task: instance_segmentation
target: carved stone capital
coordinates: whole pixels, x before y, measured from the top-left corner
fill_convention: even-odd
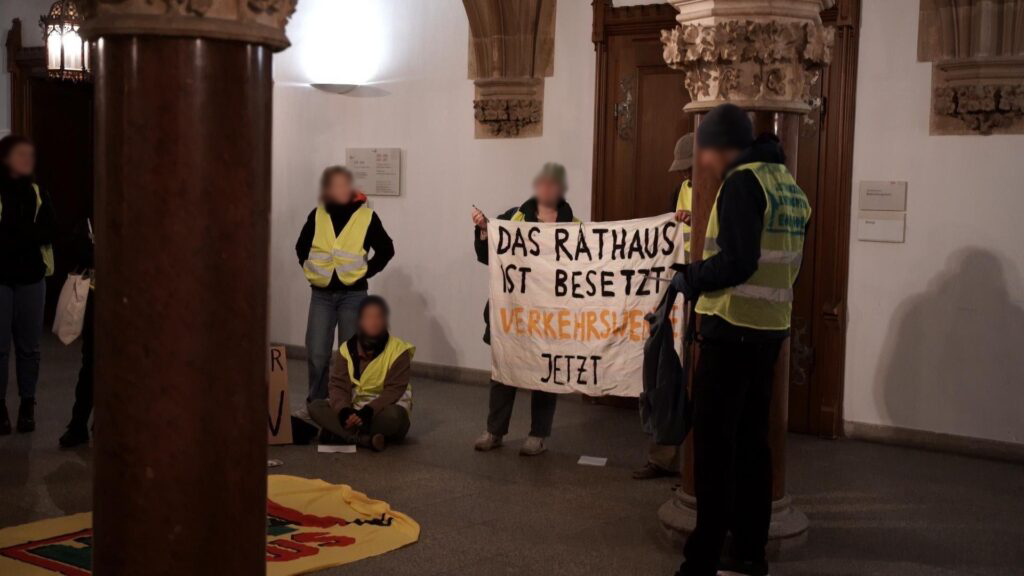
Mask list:
[[[942,135],[971,134],[1024,134],[1024,27],[1019,25],[1024,14],[1024,4],[1018,2],[1015,9],[987,0],[966,0],[956,3],[946,0],[921,0],[921,17],[919,31],[919,60],[933,62],[931,133]]]
[[[831,5],[831,0],[802,0],[785,4],[762,0],[671,0],[680,11],[678,27],[662,32],[665,62],[672,68],[685,71],[685,85],[692,98],[686,111],[705,111],[727,101],[751,110],[805,113],[812,109],[811,88],[823,68],[830,63],[835,30],[822,25],[818,12]]]
[[[87,20],[81,31],[85,38],[94,39],[109,35],[154,35],[196,37],[238,41],[266,45],[279,51],[290,46],[284,30],[290,16],[294,13],[298,0],[87,0],[84,5]]]
[[[477,138],[500,138],[537,136],[542,135],[544,78],[553,74],[554,30],[556,0],[463,0],[469,22],[470,34],[469,75],[476,87],[474,106]]]

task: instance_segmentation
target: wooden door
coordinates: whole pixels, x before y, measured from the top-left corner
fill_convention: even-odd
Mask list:
[[[598,0],[594,2],[595,16],[594,35],[598,53],[598,72],[593,209],[592,219],[596,221],[622,220],[657,215],[672,211],[673,195],[681,183],[681,177],[668,171],[673,159],[674,146],[679,137],[692,130],[692,117],[682,109],[690,100],[680,72],[668,68],[664,63],[659,31],[675,26],[675,10],[667,4],[614,8],[609,0]]]

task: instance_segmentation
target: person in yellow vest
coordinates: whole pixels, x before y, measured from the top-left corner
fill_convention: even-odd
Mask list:
[[[17,432],[30,432],[35,429],[34,406],[40,367],[40,340],[42,333],[46,290],[45,279],[53,274],[54,264],[52,247],[55,225],[55,220],[49,196],[34,182],[35,152],[33,144],[22,136],[10,135],[0,140],[0,266],[0,435],[10,434],[12,429],[6,403],[9,374],[8,368],[12,340],[15,349],[17,382],[20,402],[17,420]]]
[[[383,450],[388,443],[401,442],[409,432],[412,401],[411,364],[415,351],[415,346],[389,334],[389,309],[385,300],[378,296],[367,296],[359,306],[357,334],[343,343],[335,354],[330,375],[329,400],[316,400],[310,404],[310,414],[314,422],[321,427],[320,443],[328,444],[355,444],[377,451]]]
[[[678,140],[675,146],[673,161],[668,172],[680,175],[683,181],[672,189],[672,207],[675,212],[676,221],[684,228],[684,244],[682,248],[688,256],[690,248],[690,230],[692,203],[692,191],[691,176],[693,163],[694,133],[687,133]],[[632,477],[637,480],[645,480],[679,475],[679,461],[680,445],[661,445],[652,441],[648,448],[647,462],[641,468],[634,470]]]
[[[697,157],[701,170],[720,175],[723,181],[710,217],[701,260],[681,266],[672,283],[690,300],[696,298],[700,324],[700,352],[693,383],[694,468],[697,505],[696,527],[687,540],[680,576],[713,576],[719,572],[760,576],[769,574],[765,554],[772,507],[772,460],[768,437],[774,367],[790,328],[794,284],[800,269],[806,231],[811,214],[809,201],[785,165],[785,157],[777,138],[767,133],[754,140],[752,124],[746,111],[726,103],[707,113],[697,131]],[[726,534],[732,533],[733,552],[729,558],[720,558]]]
[[[556,163],[546,163],[535,178],[533,184],[533,197],[517,208],[512,208],[498,216],[499,220],[535,222],[578,222],[565,196],[568,190],[567,174],[564,166]],[[489,411],[487,421],[487,430],[475,441],[475,450],[488,451],[502,446],[504,437],[508,431],[517,392],[517,388],[492,380],[490,384]],[[546,451],[545,440],[550,436],[557,400],[556,394],[539,391],[531,391],[531,430],[519,453],[525,456],[540,455]],[[474,225],[474,246],[478,261],[483,264],[488,264],[487,217],[475,207],[472,214]],[[489,305],[484,310],[485,328],[484,341],[490,344]]]
[[[384,269],[395,253],[394,246],[379,217],[367,204],[367,198],[354,189],[353,174],[343,166],[332,166],[324,170],[320,184],[320,203],[310,214],[296,244],[296,252],[306,278],[311,286],[311,298],[307,323],[306,344],[308,359],[308,390],[307,405],[296,411],[295,416],[309,421],[308,402],[328,398],[328,372],[336,333],[338,342],[347,342],[356,331],[356,317],[360,304],[367,294],[368,280]]]

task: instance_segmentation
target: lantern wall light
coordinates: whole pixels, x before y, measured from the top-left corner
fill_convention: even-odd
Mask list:
[[[40,25],[43,30],[43,37],[46,49],[48,75],[52,78],[63,80],[81,81],[89,76],[89,43],[80,37],[79,30],[85,20],[75,0],[58,0],[52,4],[48,13],[40,18]]]

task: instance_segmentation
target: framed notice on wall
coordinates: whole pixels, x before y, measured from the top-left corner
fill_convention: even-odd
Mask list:
[[[368,195],[395,196],[401,195],[401,148],[350,148],[346,150],[347,160],[347,167],[354,173],[356,189]]]

